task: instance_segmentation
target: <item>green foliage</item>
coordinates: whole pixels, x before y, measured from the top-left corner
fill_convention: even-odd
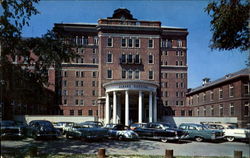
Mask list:
[[[211,30],[213,34],[210,47],[213,49],[226,50],[239,49],[243,51],[247,50],[249,47],[249,32],[248,25],[249,11],[250,7],[248,2],[247,0],[243,1],[237,0],[213,0],[213,1],[209,3],[205,10],[212,19],[210,23],[211,23]]]

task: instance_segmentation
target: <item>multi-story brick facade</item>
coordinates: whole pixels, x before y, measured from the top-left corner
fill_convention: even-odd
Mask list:
[[[250,123],[250,109],[249,105],[250,99],[249,101],[250,95],[249,84],[250,70],[249,68],[233,73],[229,74],[224,77],[219,79],[212,82],[206,82],[206,79],[202,86],[193,89],[187,93],[187,106],[191,107],[188,111],[184,111],[186,116],[198,116],[215,117],[213,116],[222,117],[237,117],[239,126],[245,126]]]
[[[107,124],[111,119],[114,123],[121,122],[127,124],[130,122],[155,121],[161,117],[161,115],[171,114],[172,109],[178,114],[179,106],[185,107],[185,94],[187,90],[187,43],[186,38],[188,34],[187,29],[161,26],[161,22],[157,21],[144,21],[135,19],[127,9],[116,9],[112,17],[103,19],[99,19],[97,24],[55,24],[54,29],[65,41],[75,43],[75,49],[77,54],[79,54],[79,58],[62,63],[58,79],[57,90],[59,95],[61,114],[68,115],[89,115],[98,116],[100,120],[105,120]],[[167,109],[172,108],[170,114]]]

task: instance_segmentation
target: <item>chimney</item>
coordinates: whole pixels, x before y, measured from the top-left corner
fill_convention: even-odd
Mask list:
[[[207,78],[207,77],[202,80],[203,81],[202,84],[203,86],[208,83],[210,82],[210,78]]]

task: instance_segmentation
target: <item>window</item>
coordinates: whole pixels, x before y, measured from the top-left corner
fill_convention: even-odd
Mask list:
[[[82,45],[88,45],[88,36],[82,36]]]
[[[78,115],[81,116],[82,114],[82,110],[78,110]]]
[[[214,93],[212,89],[210,92],[210,100],[213,101],[214,99]]]
[[[134,60],[136,64],[139,64],[140,62],[140,58],[139,54],[136,54]]]
[[[84,101],[82,100],[80,100],[80,105],[84,106],[82,105],[84,105]]]
[[[98,37],[94,37],[94,45],[98,45]]]
[[[94,100],[92,100],[92,106],[95,106],[96,105],[96,101]]]
[[[112,70],[107,70],[107,77],[108,79],[112,79]]]
[[[75,101],[75,105],[78,105],[79,103],[77,98]]]
[[[230,103],[230,116],[234,116],[235,115],[234,104],[232,103]]]
[[[65,86],[66,88],[67,84],[67,80],[63,80],[63,86]]]
[[[229,86],[229,97],[233,97],[234,95],[234,87],[231,83]]]
[[[63,104],[67,104],[67,99],[64,99],[63,102]]]
[[[122,38],[122,42],[121,40],[122,44],[122,47],[126,47],[127,45],[127,39],[126,38]]]
[[[164,94],[165,97],[168,97],[168,91],[165,91]]]
[[[80,92],[80,96],[83,96],[84,95],[84,91],[82,90],[78,91]]]
[[[179,78],[179,73],[176,73],[176,78]]]
[[[180,56],[184,56],[183,51],[180,51]]]
[[[76,77],[80,77],[80,72],[78,71],[76,71],[75,74]]]
[[[176,51],[176,56],[179,56],[179,51]]]
[[[176,97],[179,97],[179,92],[176,92]]]
[[[97,72],[93,71],[95,72],[92,72],[92,77],[95,78],[97,77]]]
[[[121,61],[122,63],[126,63],[126,55],[124,54],[122,54]]]
[[[128,39],[128,47],[131,47],[129,48],[133,47],[133,39]]]
[[[113,45],[113,39],[109,37],[107,40],[107,45],[108,47],[112,47]]]
[[[192,110],[188,110],[188,116],[192,116]]]
[[[96,49],[94,47],[92,53],[95,54],[96,54]]]
[[[183,106],[184,104],[184,102],[182,101],[180,101],[180,105]]]
[[[177,107],[179,104],[179,102],[177,100],[176,103]]]
[[[67,71],[63,71],[63,76],[66,77],[67,77]]]
[[[66,96],[68,95],[68,91],[67,90],[63,90],[63,95]]]
[[[221,104],[220,103],[219,108],[220,116],[223,116],[223,105]]]
[[[84,63],[84,58],[80,58],[80,63]]]
[[[88,116],[93,116],[93,111],[92,110],[88,110]]]
[[[82,81],[80,81],[80,86],[83,87],[84,82]]]
[[[179,88],[179,84],[180,83],[176,82],[176,88]]]
[[[122,71],[122,79],[125,79],[126,77],[126,70],[124,68]]]
[[[75,86],[78,87],[79,85],[79,81],[75,81]]]
[[[203,113],[205,117],[206,115],[206,107],[203,107]]]
[[[96,58],[92,58],[92,62],[93,64],[97,63],[96,60]]]
[[[133,55],[131,54],[129,54],[127,59],[128,61],[128,63],[133,63]]]
[[[180,62],[176,61],[176,65],[179,65],[179,63]]]
[[[148,42],[148,46],[149,48],[153,48],[153,39],[149,39]]]
[[[128,72],[128,79],[132,79],[133,75],[132,76],[133,72],[134,71],[130,70]]]
[[[70,115],[74,115],[74,110],[70,110]]]
[[[181,116],[185,116],[185,110],[181,110]]]
[[[140,47],[140,40],[139,39],[135,39],[135,47],[138,48]]]
[[[139,73],[141,72],[138,70],[136,70],[135,73],[135,79],[139,79],[140,77]]]
[[[167,40],[167,48],[172,48],[172,40]]]
[[[168,82],[166,82],[165,85],[166,88],[168,88]]]
[[[182,40],[178,40],[177,43],[177,47],[180,47],[178,48],[182,47]]]
[[[211,109],[211,116],[214,116],[214,107],[212,105],[210,111]]]
[[[197,94],[197,103],[199,103],[199,94]]]
[[[96,81],[92,81],[92,87],[95,87],[96,85]]]
[[[183,65],[183,61],[178,62],[181,63],[178,65]]]
[[[113,57],[111,53],[109,52],[107,55],[107,63],[112,63],[113,61],[113,59],[112,61]]]
[[[182,75],[179,77],[184,78],[184,73],[179,74]]]
[[[203,93],[203,102],[206,102],[206,93]]]
[[[250,91],[249,88],[249,84],[244,84],[244,93],[245,95],[249,95]]]
[[[244,116],[249,116],[250,112],[249,109],[249,102],[245,102],[244,109]]]
[[[182,81],[180,84],[181,89],[182,88],[184,88],[184,83]]]
[[[223,97],[223,92],[222,88],[219,88],[219,99],[222,99]]]
[[[152,80],[154,77],[154,73],[151,69],[148,73],[148,78]]]
[[[149,64],[153,64],[153,55],[151,54],[149,55],[148,56],[148,62]]]
[[[94,90],[92,90],[92,96],[96,96],[96,91]]]
[[[168,106],[169,104],[167,100],[164,102],[165,106]]]
[[[80,73],[81,78],[82,77],[84,77],[84,72],[82,70]]]

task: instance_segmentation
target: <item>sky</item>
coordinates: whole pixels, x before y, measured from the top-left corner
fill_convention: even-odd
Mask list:
[[[187,40],[188,45],[187,47],[188,75],[188,88],[194,88],[201,85],[203,78],[208,77],[213,81],[229,73],[235,72],[246,67],[247,53],[239,52],[238,50],[228,51],[212,51],[209,47],[209,45],[212,34],[210,30],[210,22],[211,18],[204,12],[204,8],[208,5],[209,0],[140,0],[136,1],[130,0],[98,0],[94,1],[88,0],[41,0],[37,7],[40,12],[39,15],[32,16],[29,27],[24,27],[23,32],[23,37],[39,37],[44,34],[49,30],[53,28],[54,23],[97,23],[98,19],[112,16],[114,10],[118,8],[126,8],[130,10],[133,16],[139,20],[146,20],[161,21],[162,25],[187,28],[189,33]]]

